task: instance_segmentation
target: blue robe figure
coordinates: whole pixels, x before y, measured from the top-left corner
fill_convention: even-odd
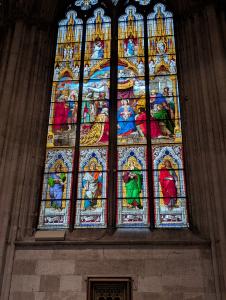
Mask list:
[[[135,55],[135,47],[134,43],[132,39],[130,39],[128,40],[127,49],[127,56],[130,57]]]
[[[66,179],[66,177],[64,173],[52,173],[48,180],[48,184],[50,187],[49,191],[51,202],[51,207],[56,208],[61,208],[62,204],[63,193],[64,189],[64,183]]]
[[[153,110],[154,105],[159,105],[164,103],[167,104],[166,98],[163,94],[159,93],[156,93],[155,96],[155,100],[152,102],[151,100],[151,107]],[[151,99],[152,97],[154,95],[151,95]]]
[[[127,135],[131,133],[132,132],[136,131],[135,118],[135,113],[132,107],[129,106],[127,102],[126,103],[122,100],[124,105],[120,107],[117,114],[118,126],[119,126],[118,131],[118,135]]]

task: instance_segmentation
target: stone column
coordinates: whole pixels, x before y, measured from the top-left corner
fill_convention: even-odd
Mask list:
[[[0,86],[1,96],[0,109],[1,113],[0,134],[0,180],[1,184],[0,195],[0,218],[1,222],[0,231],[0,286],[4,286],[0,299],[8,299],[8,295],[14,252],[14,241],[22,238],[26,235],[31,237],[34,218],[38,213],[37,209],[40,193],[41,179],[45,153],[45,139],[47,131],[49,105],[51,92],[51,67],[53,62],[55,42],[54,42],[56,27],[52,20],[58,2],[48,0],[39,8],[40,16],[37,16],[37,10],[33,11],[33,0],[29,3],[28,7],[20,7],[23,12],[27,11],[28,15],[18,14],[8,20],[3,41],[0,74]],[[27,6],[24,2],[20,6]]]
[[[221,26],[225,26],[226,24],[221,17],[221,12],[216,12],[214,5],[210,5],[195,12],[191,17],[185,17],[177,23],[177,30],[179,69],[180,76],[185,138],[187,176],[192,214],[192,224],[199,234],[211,240],[212,250],[213,264],[215,275],[215,285],[218,299],[225,299],[226,273],[226,259],[225,255],[226,251],[226,223],[225,219],[226,211],[225,197],[226,193],[226,186],[225,182],[226,174],[225,136],[226,104],[225,98],[226,90],[226,56],[224,48],[224,43],[225,37]]]

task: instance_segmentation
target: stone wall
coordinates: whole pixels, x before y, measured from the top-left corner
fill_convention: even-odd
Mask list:
[[[10,300],[87,300],[87,277],[110,277],[131,276],[133,283],[133,300],[200,300],[198,299],[212,300],[216,299],[213,272],[210,249],[205,247],[195,248],[187,246],[186,248],[170,247],[118,247],[106,247],[102,248],[98,247],[85,247],[76,249],[38,250],[17,250],[15,254],[12,279],[10,291]]]

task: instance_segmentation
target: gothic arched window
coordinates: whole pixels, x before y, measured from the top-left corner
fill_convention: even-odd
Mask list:
[[[71,5],[65,17],[59,24],[50,113],[44,176],[38,229],[86,228],[125,227],[179,228],[188,227],[187,206],[184,173],[180,110],[177,76],[173,16],[162,3],[153,6],[149,1],[136,0],[126,4],[121,1],[106,1],[104,6],[96,0],[85,1],[80,0]]]

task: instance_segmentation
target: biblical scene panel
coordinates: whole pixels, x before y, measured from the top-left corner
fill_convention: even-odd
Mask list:
[[[164,143],[168,140],[169,143],[182,143],[182,135],[180,117],[180,110],[178,93],[177,82],[177,78],[175,74],[171,76],[157,76],[150,80],[150,102],[151,116],[151,120],[155,127],[160,127],[157,131],[155,136],[151,136],[156,140],[153,142],[160,143]]]
[[[118,143],[123,145],[128,144],[146,144],[146,115],[145,106],[146,102],[144,98],[139,99],[123,99],[120,101],[118,101],[117,118],[118,123],[117,124],[118,129],[117,133],[118,139]]]
[[[47,146],[47,148],[62,147],[73,147],[75,146],[76,136],[76,130],[77,126],[74,124],[70,124],[66,123],[68,124],[52,124],[48,126]]]
[[[182,145],[176,145],[174,146],[170,146],[160,147],[154,146],[153,149],[153,183],[154,184],[153,189],[155,200],[156,207],[155,208],[157,226],[161,226],[160,220],[164,217],[164,224],[166,224],[166,214],[170,219],[173,215],[176,216],[180,215],[182,220],[177,224],[187,226],[187,219],[186,202],[185,200],[181,201],[181,199],[184,199],[186,195],[184,174],[184,170],[182,150]],[[169,222],[170,225],[172,222]]]
[[[139,77],[135,78],[120,78],[118,84],[118,96],[117,94],[118,99],[125,99],[140,98],[145,99],[146,91],[145,81],[143,77]]]
[[[100,100],[109,99],[109,95],[110,81],[109,79],[105,79],[99,80],[89,79],[83,83],[83,101],[92,100]]]
[[[99,119],[98,115],[105,114],[107,118],[109,114],[109,102],[107,101],[100,101],[91,100],[87,101],[83,101],[82,104],[82,109],[81,122],[84,123],[93,123],[97,120]]]
[[[51,102],[60,102],[65,101],[63,102],[72,101],[78,101],[79,87],[79,82],[77,81],[72,81],[70,80],[72,79],[63,77],[59,82],[54,82],[53,81]]]
[[[117,222],[119,226],[125,226],[129,225],[134,226],[136,225],[145,226],[148,224],[148,203],[147,198],[148,194],[147,189],[148,184],[147,180],[146,151],[146,147],[135,147],[118,147],[118,170],[117,188],[118,200],[117,204],[118,216],[118,220]]]
[[[99,61],[94,61],[95,65],[93,66],[87,62],[85,62],[84,73],[84,75],[85,83],[88,78],[91,80],[101,80],[110,79],[110,60],[104,60],[106,61],[101,60]]]
[[[81,124],[80,131],[80,146],[101,146],[108,145],[109,139],[109,122],[108,120],[107,111],[103,110],[98,116],[98,120],[100,120],[100,122],[90,123]]]
[[[47,150],[46,160],[45,167],[45,173],[43,182],[42,199],[39,223],[39,228],[47,228],[50,226],[68,227],[68,217],[70,213],[70,205],[69,201],[71,197],[72,180],[73,162],[74,151],[70,149],[66,150]]]
[[[76,226],[86,227],[95,225],[98,226],[106,226],[106,221],[105,217],[106,213],[107,180],[107,167],[108,155],[107,148],[84,148],[80,150],[79,172],[78,189],[76,209]]]
[[[127,60],[124,59],[120,59],[119,61],[118,70],[118,78],[119,84],[122,83],[124,83],[124,85],[126,81],[133,79],[133,80],[137,79],[144,80],[145,68],[144,63],[144,59],[143,57],[137,58],[136,56],[136,62],[137,63],[133,64]]]
[[[181,121],[177,119],[172,120],[169,116],[169,111],[158,106],[157,110],[153,110],[151,111],[152,115],[150,121],[150,131],[153,145],[158,144],[176,144],[181,143]]]
[[[77,123],[77,118],[78,102],[76,101],[67,101],[67,97],[63,96],[60,96],[55,103],[51,103],[50,112],[50,119],[49,123],[51,124],[55,124],[60,126],[66,124],[73,124]]]

